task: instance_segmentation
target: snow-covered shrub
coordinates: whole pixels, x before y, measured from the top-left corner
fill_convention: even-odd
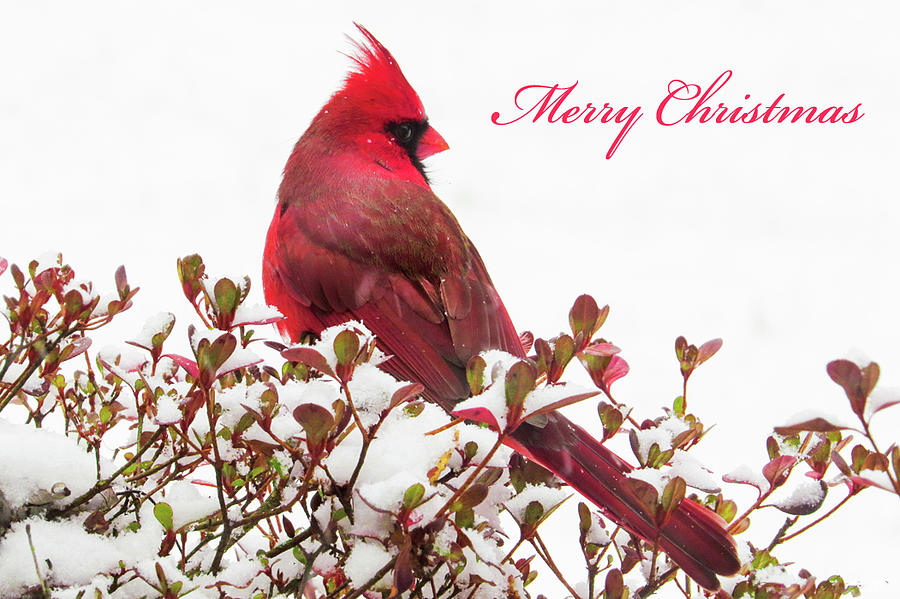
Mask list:
[[[8,269],[14,285],[4,300],[9,336],[0,351],[0,471],[0,597],[226,597],[262,599],[280,597],[526,597],[539,568],[580,598],[646,596],[674,580],[677,570],[653,546],[613,526],[583,502],[571,527],[586,562],[582,581],[565,580],[541,534],[541,525],[572,493],[550,473],[503,446],[505,432],[561,406],[603,393],[598,409],[604,439],[628,434],[638,465],[632,477],[654,491],[647,494],[648,510],[674,509],[680,501],[701,501],[726,519],[735,535],[747,530],[750,516],[804,463],[808,466],[806,481],[773,505],[798,517],[817,511],[831,486],[847,485],[850,497],[871,486],[899,493],[900,453],[894,444],[886,453],[856,445],[845,459],[842,427],[821,418],[804,419],[768,439],[770,461],[758,473],[747,469],[727,475],[724,480],[756,486],[760,499],[738,515],[737,503],[725,497],[714,477],[689,454],[706,430],[686,406],[687,379],[722,343],[717,340],[696,347],[679,337],[675,349],[686,387],[670,409],[657,419],[639,422],[611,394],[610,385],[629,371],[616,346],[594,337],[609,313],[587,296],[579,297],[570,313],[571,332],[546,341],[522,334],[534,355],[527,360],[489,351],[468,365],[473,396],[452,415],[422,398],[420,385],[398,381],[377,367],[384,357],[361,322],[329,329],[314,344],[288,347],[265,339],[280,315],[270,307],[246,305],[250,280],[210,279],[198,255],[179,260],[181,286],[200,322],[185,327],[191,355],[167,354],[163,346],[176,329],[172,313],[153,315],[125,348],[91,351],[91,333],[131,306],[134,293],[120,267],[112,294],[98,294],[58,257],[21,268],[0,259],[0,275]],[[719,595],[832,597],[850,591],[837,576],[819,583],[808,572],[781,566],[772,551],[789,538],[795,517],[762,549],[742,545],[746,564]],[[866,406],[877,379],[877,365],[830,364],[829,373],[845,390],[867,434],[869,418],[892,401]],[[578,390],[559,382],[572,359],[582,363],[599,391]],[[829,482],[824,477],[831,463],[840,472]],[[686,498],[685,486],[701,491]]]

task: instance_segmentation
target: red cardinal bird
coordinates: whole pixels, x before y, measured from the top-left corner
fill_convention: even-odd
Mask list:
[[[478,253],[450,211],[432,191],[421,161],[449,146],[429,124],[421,102],[389,52],[365,28],[358,26],[367,42],[359,45],[356,69],[348,75],[344,85],[319,112],[296,145],[286,166],[264,252],[263,278],[266,300],[286,315],[280,330],[293,341],[349,320],[360,320],[375,334],[382,349],[392,356],[382,367],[399,378],[423,384],[427,397],[447,408],[470,394],[464,371],[469,358],[487,349],[500,349],[522,358],[525,354],[518,335]],[[717,514],[687,499],[661,530],[623,481],[632,467],[562,415],[553,413],[544,427],[521,424],[509,442],[514,449],[552,471],[593,502],[614,521],[647,540],[656,541],[687,574],[709,590],[718,588],[717,574],[732,575],[740,568],[734,543]]]

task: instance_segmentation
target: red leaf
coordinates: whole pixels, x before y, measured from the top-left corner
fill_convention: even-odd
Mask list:
[[[614,345],[609,343],[601,342],[589,346],[581,350],[585,353],[602,357],[607,356],[611,356],[620,353],[621,349]]]
[[[614,568],[608,572],[605,581],[605,599],[621,599],[624,594],[624,585],[622,573],[619,569]]]
[[[0,275],[2,275],[6,270],[8,266],[8,261],[0,256]]]
[[[534,366],[530,363],[525,361],[518,361],[512,365],[506,374],[505,381],[505,391],[506,405],[511,408],[515,406],[521,409],[527,395],[535,389],[536,373]]]
[[[87,337],[75,337],[67,347],[71,348],[71,352],[66,354],[62,361],[69,360],[76,357],[86,351],[91,345],[91,339]]]
[[[474,407],[465,409],[453,411],[451,414],[456,417],[469,419],[481,423],[487,424],[493,431],[499,431],[499,425],[493,413],[485,407]]]
[[[527,414],[527,419],[529,420],[541,414],[547,414],[561,408],[593,397],[599,394],[599,391],[589,391],[584,393],[577,393],[546,405],[534,411]]]
[[[608,391],[612,383],[623,377],[628,373],[630,369],[626,361],[622,358],[618,356],[613,356],[604,374],[603,379],[604,382]]]
[[[872,408],[872,414],[874,414],[889,407],[900,404],[900,399],[896,399],[894,400],[890,400],[879,403],[876,407]]]
[[[784,484],[789,476],[791,469],[797,462],[797,457],[783,455],[767,463],[763,468],[762,473],[773,489],[779,487]]]
[[[722,347],[723,341],[720,337],[706,342],[699,347],[698,364],[701,364],[713,356]]]
[[[864,388],[864,378],[863,373],[859,366],[848,360],[842,359],[830,362],[826,368],[828,374],[832,380],[843,388],[847,396],[850,401],[852,410],[858,415],[862,414],[865,405],[865,401],[868,394],[868,390]],[[865,387],[869,387],[869,381],[865,380]],[[866,379],[872,378],[870,374]],[[877,379],[877,372],[875,376]]]
[[[573,337],[577,337],[581,333],[584,343],[588,343],[596,330],[595,325],[596,324],[600,313],[599,308],[594,298],[589,295],[585,294],[578,297],[575,301],[569,315],[570,326],[572,331]]]
[[[115,272],[115,280],[116,286],[120,299],[125,299],[130,289],[128,285],[126,273],[124,265],[120,265]]]
[[[322,373],[332,377],[336,376],[333,370],[323,355],[316,350],[310,347],[292,347],[281,352],[282,357],[289,361],[301,363]]]
[[[177,364],[183,368],[195,379],[199,377],[199,370],[196,362],[186,357],[174,354],[166,354],[162,357],[167,357],[173,360]]]
[[[303,427],[307,437],[307,442],[310,452],[317,457],[321,453],[324,443],[334,426],[334,416],[330,411],[323,407],[316,404],[306,403],[300,405],[294,409],[293,414],[294,419]]]
[[[800,432],[808,431],[819,432],[832,432],[848,428],[835,425],[820,417],[816,417],[802,422],[773,428],[780,435],[786,436]]]
[[[418,383],[412,383],[403,386],[393,393],[389,405],[392,408],[399,404],[410,400],[421,394],[424,390],[424,387]]]

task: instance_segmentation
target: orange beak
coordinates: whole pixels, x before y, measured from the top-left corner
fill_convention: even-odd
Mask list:
[[[416,154],[419,159],[424,159],[432,155],[449,149],[449,145],[435,129],[429,126],[428,128],[420,138],[416,150]]]

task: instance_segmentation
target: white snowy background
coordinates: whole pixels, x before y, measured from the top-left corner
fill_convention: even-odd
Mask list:
[[[343,79],[354,19],[368,27],[395,55],[452,150],[428,160],[434,189],[450,206],[478,247],[517,326],[548,338],[564,328],[572,299],[586,291],[613,309],[602,333],[620,346],[633,371],[616,385],[619,399],[635,405],[638,415],[654,416],[677,395],[681,384],[672,346],[679,333],[696,343],[722,336],[726,345],[691,381],[689,408],[715,427],[694,454],[722,474],[744,464],[762,467],[765,437],[795,412],[812,409],[849,414],[843,394],[825,375],[824,365],[833,358],[866,356],[882,364],[882,386],[900,386],[900,210],[896,188],[900,94],[895,72],[900,58],[896,6],[890,2],[645,2],[637,6],[614,3],[449,3],[445,6],[375,2],[338,7],[337,3],[7,2],[0,3],[0,255],[19,264],[48,250],[61,251],[81,276],[110,289],[115,266],[126,264],[131,283],[143,289],[111,336],[133,336],[148,317],[163,309],[188,317],[175,272],[176,257],[199,251],[215,274],[251,274],[261,299],[260,256],[283,165],[297,137]],[[836,572],[862,585],[865,597],[893,597],[899,520],[896,497],[869,490],[834,518],[776,552],[823,577]],[[735,75],[712,104],[767,103],[783,92],[787,106],[863,105],[865,118],[851,125],[770,124],[658,126],[652,118],[671,78],[706,85],[727,68]],[[514,92],[523,85],[577,82],[573,102],[642,107],[644,114],[611,161],[603,158],[618,129],[609,124],[490,124],[491,112],[510,112]],[[576,520],[563,512],[555,522],[561,543],[575,546]],[[887,413],[876,430],[885,445],[898,438],[898,419]],[[594,408],[586,403],[569,411],[589,427],[600,428]],[[550,596],[560,596],[548,573],[539,582]],[[575,576],[581,558],[560,559]]]

